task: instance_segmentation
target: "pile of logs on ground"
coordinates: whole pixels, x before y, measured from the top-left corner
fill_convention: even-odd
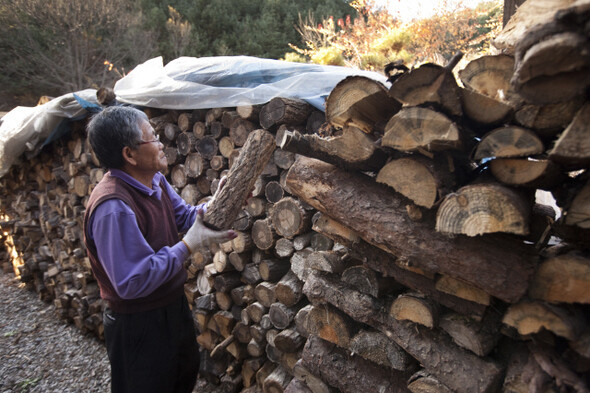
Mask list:
[[[590,380],[590,252],[590,183],[587,170],[590,164],[590,105],[586,91],[590,81],[579,79],[574,90],[568,78],[590,64],[587,55],[572,60],[569,71],[550,73],[551,66],[532,68],[538,53],[566,70],[563,57],[552,59],[525,45],[515,54],[481,56],[453,74],[458,57],[445,66],[429,65],[390,74],[390,88],[363,77],[349,77],[337,85],[327,100],[325,114],[299,100],[278,97],[263,105],[179,111],[144,108],[164,144],[169,164],[167,178],[187,202],[195,204],[211,195],[237,159],[250,133],[261,128],[273,134],[277,146],[231,226],[240,234],[230,242],[195,252],[185,264],[190,276],[184,288],[193,310],[201,352],[201,376],[219,386],[219,392],[507,392],[589,392]],[[104,174],[87,143],[83,121],[73,122],[71,135],[46,147],[38,156],[25,157],[0,180],[4,269],[16,266],[21,280],[55,306],[56,314],[101,338],[103,306],[82,245],[82,219],[87,196]],[[587,20],[588,8],[566,12],[567,32],[556,18],[542,35],[548,47],[566,34],[579,35],[572,20]],[[540,190],[551,194],[559,207],[558,212],[535,197]],[[524,72],[545,73],[523,80]]]

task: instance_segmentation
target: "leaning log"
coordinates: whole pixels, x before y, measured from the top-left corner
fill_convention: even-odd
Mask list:
[[[232,166],[227,176],[227,182],[212,202],[205,215],[204,221],[210,226],[215,228],[224,229],[229,228],[236,218],[241,210],[243,205],[252,189],[257,178],[262,172],[266,164],[272,155],[275,145],[275,141],[273,135],[261,129],[251,132],[237,159]]]

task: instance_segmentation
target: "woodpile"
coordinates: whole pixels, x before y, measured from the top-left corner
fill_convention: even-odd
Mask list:
[[[169,162],[167,177],[183,198],[193,205],[214,193],[222,176],[230,174],[252,134],[264,128],[277,142],[266,165],[236,191],[253,190],[229,223],[240,235],[230,242],[195,252],[185,266],[190,274],[184,290],[193,308],[201,352],[201,375],[225,392],[359,392],[427,392],[589,392],[590,380],[590,249],[589,102],[584,88],[572,96],[564,65],[553,75],[523,77],[523,71],[537,52],[482,56],[455,73],[458,56],[445,66],[424,65],[391,78],[390,89],[365,77],[349,77],[338,84],[326,102],[326,115],[298,99],[276,98],[264,105],[179,111],[144,108],[165,146]],[[26,157],[1,180],[4,252],[17,265],[21,280],[47,301],[52,301],[59,316],[102,337],[102,306],[81,239],[81,221],[87,196],[103,174],[86,142],[82,121],[74,123],[70,137],[56,141],[36,157]],[[583,20],[589,9],[572,8],[558,19]],[[541,191],[549,192],[557,202],[559,213],[535,197]],[[556,36],[562,24],[549,20],[551,32],[534,36]],[[576,57],[573,68],[590,64]],[[572,22],[567,32],[578,31]]]

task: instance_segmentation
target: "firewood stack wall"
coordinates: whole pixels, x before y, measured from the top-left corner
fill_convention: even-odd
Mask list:
[[[167,178],[189,204],[198,203],[214,193],[220,180],[236,160],[250,132],[262,128],[274,134],[277,147],[232,226],[240,235],[230,242],[195,252],[185,264],[190,276],[184,288],[192,307],[201,349],[201,374],[224,392],[530,392],[589,392],[590,371],[590,286],[589,225],[590,105],[585,87],[574,89],[566,82],[570,72],[523,76],[533,55],[528,46],[513,54],[483,56],[453,74],[460,55],[445,66],[429,65],[407,70],[390,69],[391,88],[364,77],[349,77],[338,84],[327,99],[325,114],[299,100],[278,97],[263,105],[179,111],[144,108],[164,144],[169,164]],[[10,259],[22,281],[53,305],[57,314],[84,331],[103,337],[101,302],[82,242],[82,219],[87,196],[104,174],[87,143],[83,121],[73,123],[70,137],[56,141],[35,157],[25,157],[0,180],[5,261]],[[559,204],[559,212],[535,199],[538,190],[548,191]],[[553,43],[557,34],[554,29],[542,37]]]

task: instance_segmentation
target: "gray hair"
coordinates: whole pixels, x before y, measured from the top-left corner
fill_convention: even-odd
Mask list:
[[[140,125],[141,120],[149,121],[147,115],[143,112],[135,108],[124,106],[112,106],[106,108],[92,117],[87,126],[87,132],[90,143],[99,161],[104,167],[118,169],[122,168],[124,164],[122,150],[125,146],[134,147],[141,141],[142,133]]]

